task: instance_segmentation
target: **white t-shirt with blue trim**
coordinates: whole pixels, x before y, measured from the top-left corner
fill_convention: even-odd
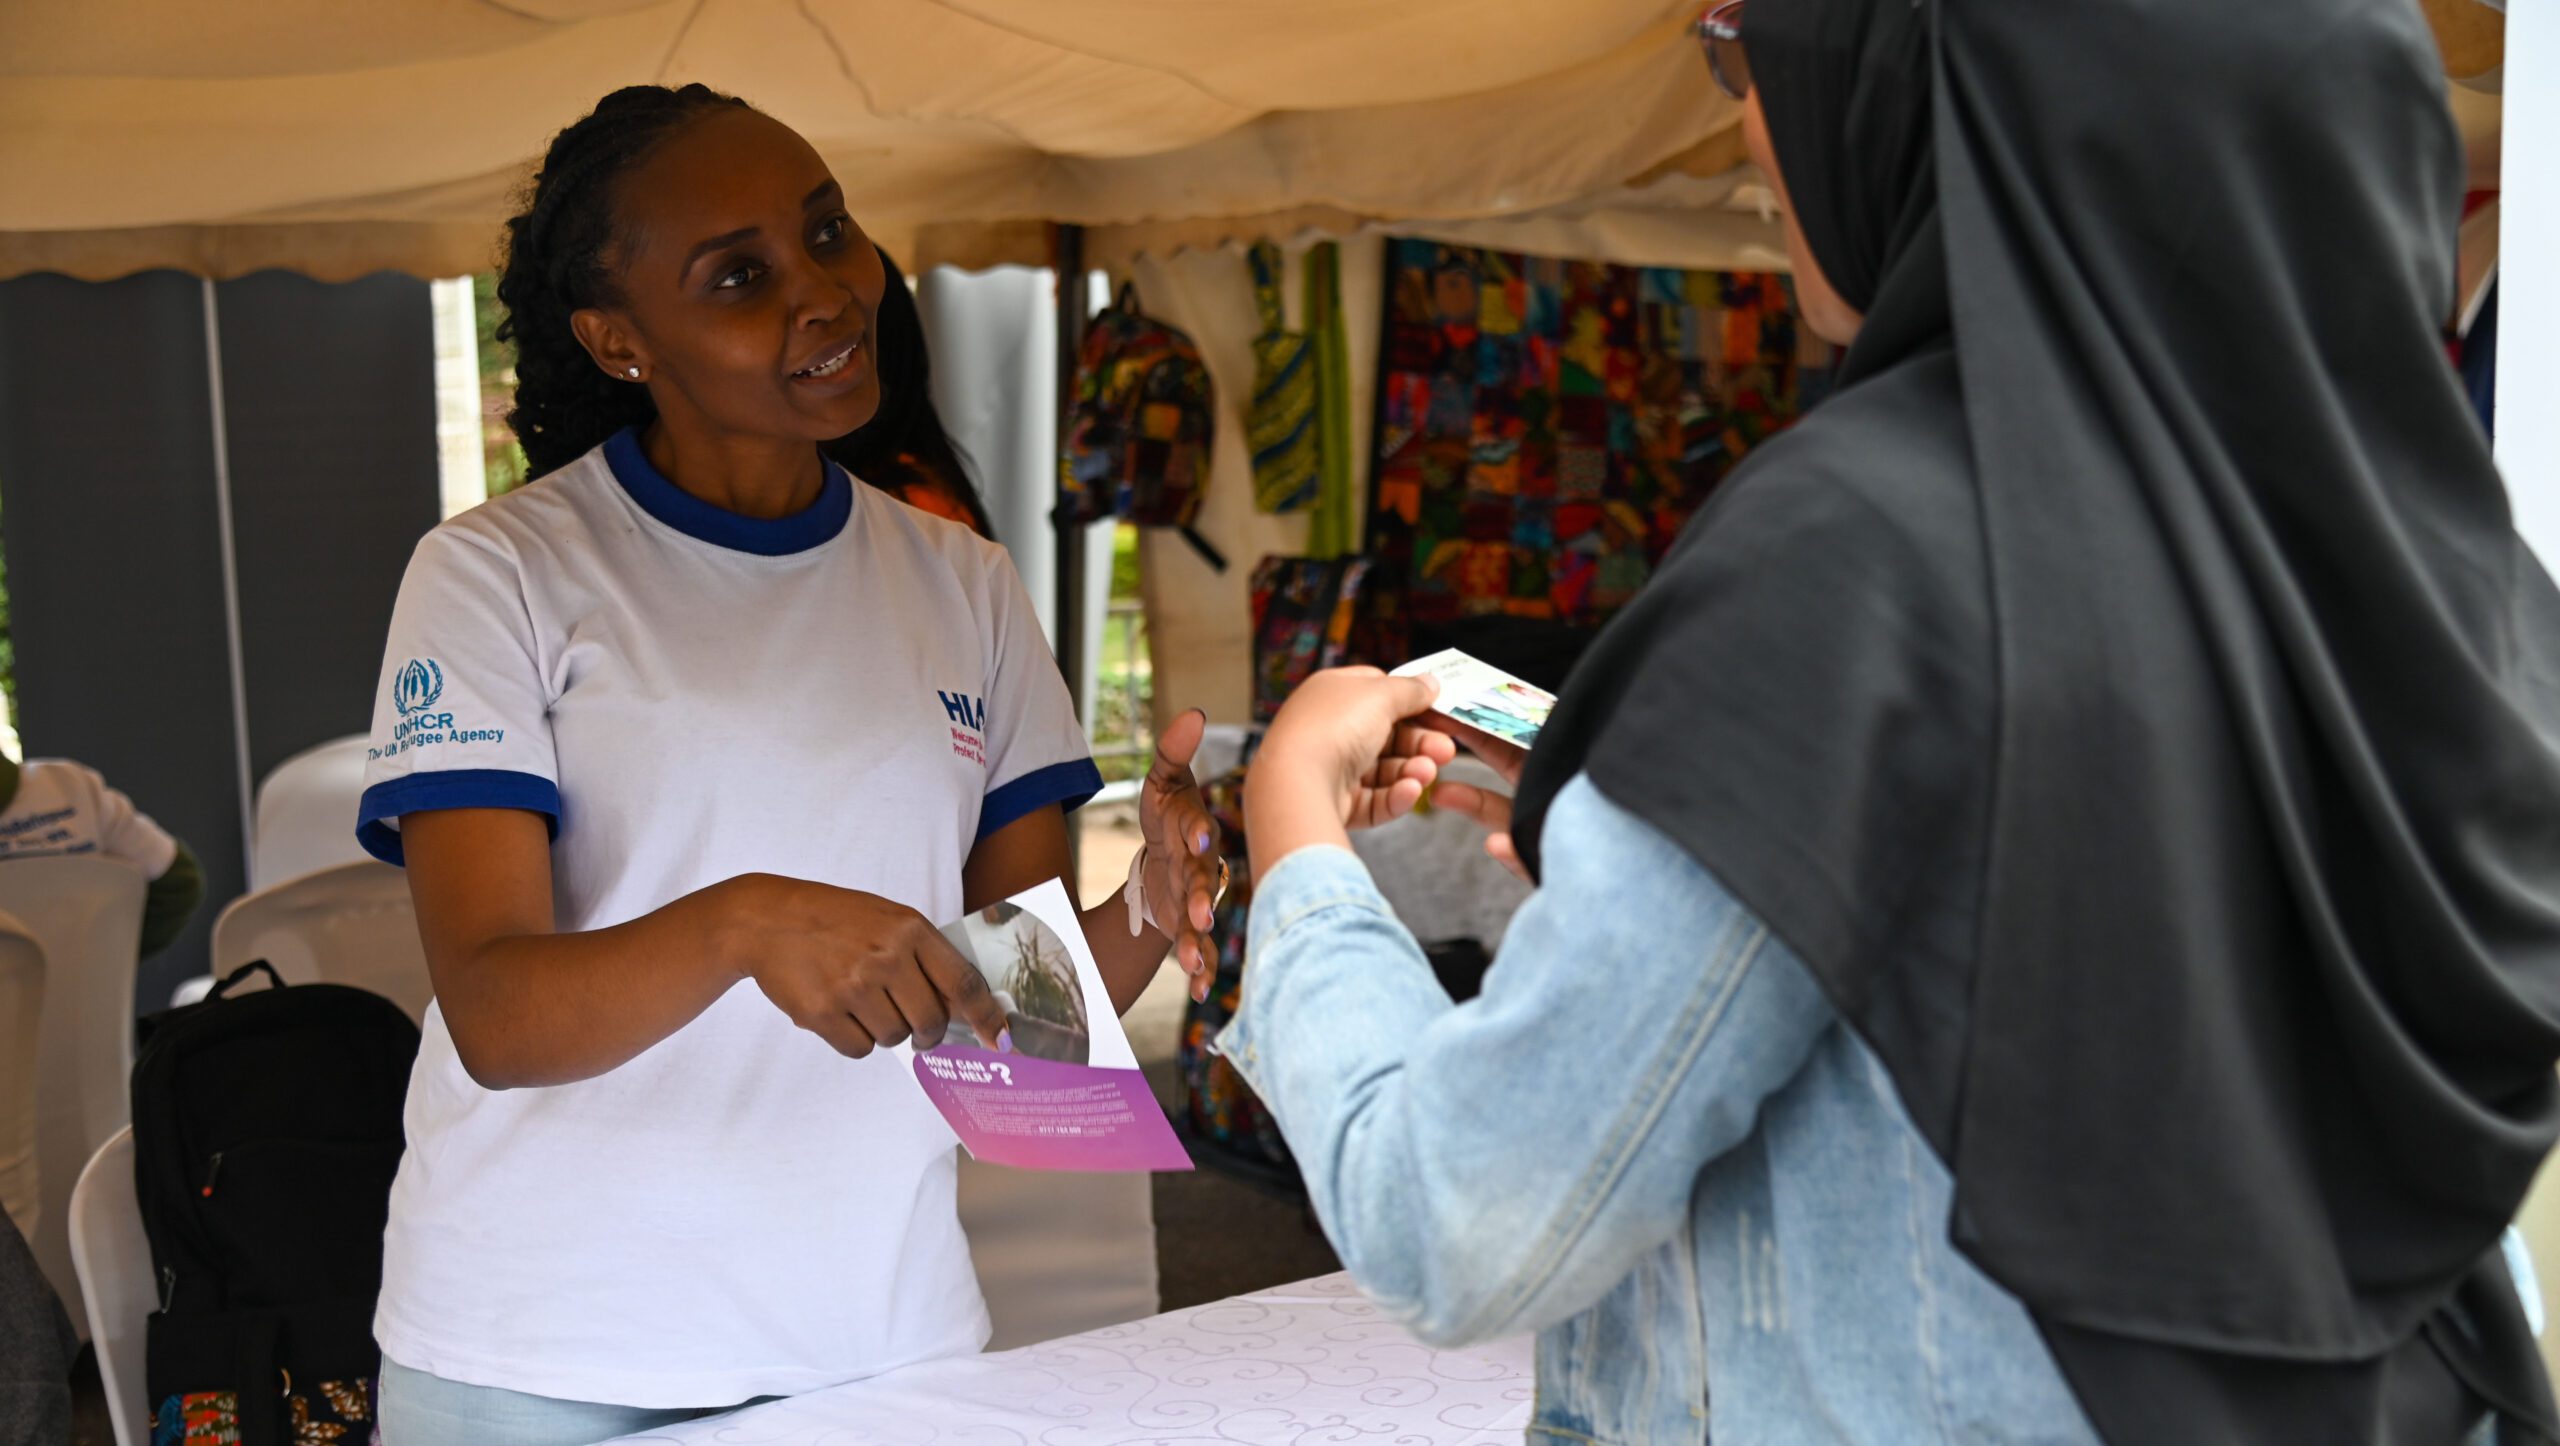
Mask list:
[[[369,851],[397,864],[402,814],[452,807],[526,808],[550,819],[556,923],[565,932],[613,926],[734,875],[763,871],[870,892],[942,921],[962,913],[961,869],[975,841],[1042,806],[1081,804],[1101,782],[1020,580],[1000,547],[831,471],[819,501],[784,520],[748,519],[701,502],[656,473],[628,432],[552,476],[456,518],[423,538],[402,584],[385,656],[358,834]],[[742,981],[690,1025],[615,1071],[569,1086],[487,1092],[464,1072],[439,1010],[430,1009],[406,1106],[408,1148],[393,1191],[376,1336],[392,1360],[458,1382],[648,1408],[710,1406],[813,1389],[984,1345],[988,1324],[954,1206],[954,1140],[897,1057],[847,1061]]]

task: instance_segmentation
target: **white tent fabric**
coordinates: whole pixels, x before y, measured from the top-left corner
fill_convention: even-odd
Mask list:
[[[1664,177],[1718,175],[1736,165],[1735,107],[1709,84],[1686,28],[1696,0],[980,0],[279,0],[211,8],[181,0],[93,0],[78,6],[0,6],[0,276],[42,267],[95,278],[160,264],[224,274],[279,264],[334,279],[385,267],[446,275],[487,265],[499,225],[547,137],[616,85],[697,80],[742,94],[811,137],[855,195],[861,220],[893,251],[923,264],[1038,261],[1048,220],[1102,227],[1222,226],[1227,236],[1281,228],[1289,220],[1467,222],[1641,192]]]
[[[259,0],[210,7],[187,0],[91,0],[79,5],[0,5],[0,277],[47,269],[96,280],[165,265],[223,277],[274,266],[339,280],[390,267],[435,277],[485,268],[502,222],[548,136],[619,84],[701,81],[745,95],[811,137],[846,182],[866,226],[911,268],[1045,263],[1049,221],[1087,225],[1095,262],[1313,229],[1341,236],[1378,223],[1428,227],[1450,239],[1646,264],[1733,265],[1689,248],[1774,240],[1732,178],[1742,162],[1735,107],[1708,83],[1686,27],[1698,0],[744,0]],[[2499,16],[2465,0],[2427,0],[2453,74],[2494,89]],[[2457,92],[2467,134],[2495,133],[2496,96]],[[1561,211],[1579,223],[1571,233],[1466,230]]]
[[[1131,274],[1146,310],[1191,334],[1212,376],[1217,412],[1212,468],[1195,528],[1228,558],[1228,571],[1218,574],[1176,534],[1151,528],[1140,533],[1141,570],[1153,660],[1153,693],[1159,727],[1181,709],[1201,707],[1213,723],[1246,724],[1251,718],[1250,572],[1262,556],[1303,552],[1308,528],[1305,513],[1265,514],[1256,509],[1243,414],[1255,372],[1252,340],[1260,329],[1248,268],[1240,255],[1191,250],[1169,258],[1140,260]],[[1343,243],[1340,261],[1353,439],[1370,437],[1383,299],[1384,242],[1364,236]],[[1301,244],[1291,244],[1282,271],[1284,308],[1294,330],[1303,316]],[[1364,441],[1354,440],[1356,494],[1366,498],[1373,460]]]

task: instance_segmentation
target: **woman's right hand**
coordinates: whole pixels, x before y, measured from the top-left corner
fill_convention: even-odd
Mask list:
[[[1471,818],[1487,830],[1486,852],[1523,880],[1530,879],[1511,835],[1512,796],[1443,777],[1435,782],[1430,794],[1430,807]],[[1507,785],[1516,790],[1527,760],[1527,750],[1489,733],[1439,714],[1422,719],[1422,726],[1446,733],[1472,754],[1495,770]]]
[[[1005,1014],[977,970],[917,911],[877,896],[807,881],[760,874],[737,877],[722,885],[726,956],[789,1018],[852,1059],[912,1039],[918,1049],[937,1046],[954,1027],[972,1032],[991,1050],[1006,1027]]]

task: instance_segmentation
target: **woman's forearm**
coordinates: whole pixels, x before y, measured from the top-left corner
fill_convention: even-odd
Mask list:
[[[1170,946],[1166,935],[1149,925],[1133,936],[1128,928],[1126,907],[1118,889],[1088,908],[1072,882],[1071,855],[1063,810],[1053,807],[1034,811],[979,842],[964,869],[964,902],[972,913],[1054,878],[1066,883],[1070,897],[1075,899],[1084,938],[1108,989],[1115,1014],[1126,1014],[1162,965]]]
[[[1127,908],[1117,890],[1096,906],[1080,909],[1079,918],[1088,945],[1109,992],[1115,1014],[1125,1015],[1162,967],[1171,944],[1165,935],[1147,923],[1133,936],[1129,930]]]
[[[1320,763],[1282,755],[1258,762],[1246,785],[1245,815],[1252,869],[1257,884],[1281,860],[1305,848],[1327,846],[1349,850],[1349,834],[1336,801],[1336,788]]]
[[[1515,914],[1478,999],[1455,1007],[1356,855],[1310,844],[1263,869],[1240,1012],[1218,1045],[1274,1114],[1302,1168],[1329,1239],[1361,1286],[1422,1339],[1447,1344],[1542,1328],[1594,1304],[1649,1252],[1684,1228],[1701,1169],[1748,1136],[1764,1101],[1794,1076],[1834,1016],[1811,975],[1679,847],[1578,779],[1549,814],[1548,884]]]
[[[691,894],[630,922],[587,932],[501,935],[435,959],[438,998],[461,1061],[476,1082],[491,1089],[564,1084],[599,1076],[631,1060],[693,1020],[744,976],[725,945],[723,892],[743,883],[733,880]]]

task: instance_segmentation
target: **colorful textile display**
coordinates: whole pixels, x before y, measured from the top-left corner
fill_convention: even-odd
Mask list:
[[[1270,556],[1258,563],[1251,582],[1254,669],[1253,716],[1256,723],[1270,722],[1291,693],[1315,671],[1349,663],[1364,581],[1372,566],[1369,558],[1321,558]]]
[[[1373,553],[1402,587],[1405,622],[1425,626],[1494,615],[1596,626],[1634,596],[1689,516],[1748,449],[1789,423],[1799,411],[1799,336],[1783,281],[1775,275],[1626,268],[1398,239],[1388,247]]]

